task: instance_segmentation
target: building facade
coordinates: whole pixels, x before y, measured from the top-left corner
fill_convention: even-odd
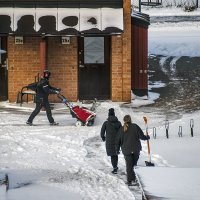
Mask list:
[[[92,99],[96,98],[100,100],[127,101],[131,100],[131,0],[103,0],[99,1],[95,0],[75,0],[71,1],[65,0],[18,0],[6,1],[0,0],[0,47],[1,51],[0,62],[0,101],[7,100],[11,102],[15,102],[18,94],[22,87],[30,83],[34,82],[37,76],[41,76],[44,69],[50,70],[52,74],[50,81],[51,85],[58,87],[62,89],[62,94],[67,97],[70,101]],[[52,102],[60,102],[53,94],[50,98]]]

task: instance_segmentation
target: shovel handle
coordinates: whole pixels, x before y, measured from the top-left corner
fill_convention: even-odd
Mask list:
[[[144,116],[143,118],[145,123],[146,131],[146,135],[148,135],[148,128],[147,121],[147,117]]]
[[[147,121],[147,117],[144,116],[143,118],[145,123],[146,129],[146,134],[148,137],[148,128]],[[148,139],[147,142],[148,155],[150,158],[150,144]]]
[[[148,151],[148,155],[150,155],[150,147],[149,140],[147,140],[147,145]]]
[[[143,118],[145,123],[146,125],[147,123],[147,117],[144,116]]]

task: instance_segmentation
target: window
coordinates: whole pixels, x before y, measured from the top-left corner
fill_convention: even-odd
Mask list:
[[[84,40],[84,63],[87,64],[93,64],[95,63],[100,64],[104,64],[104,37],[85,37]]]
[[[2,64],[2,63],[1,50],[1,36],[0,39],[0,64]]]

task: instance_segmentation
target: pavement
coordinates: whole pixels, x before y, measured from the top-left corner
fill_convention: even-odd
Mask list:
[[[199,93],[200,87],[200,57],[191,57],[183,56],[178,59],[176,63],[176,70],[174,73],[171,69],[171,62],[174,57],[168,57],[165,62],[164,66],[160,66],[160,61],[162,58],[162,56],[149,56],[149,82],[153,83],[156,82],[162,82],[166,84],[166,87],[160,88],[153,88],[152,91],[160,94],[160,98],[156,100],[155,104],[151,105],[152,107],[157,108],[161,108],[167,110],[174,110],[178,112],[193,112],[200,109],[200,91]]]

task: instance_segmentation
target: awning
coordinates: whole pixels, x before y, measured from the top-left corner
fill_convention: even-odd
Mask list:
[[[95,0],[69,1],[65,0],[61,1],[41,1],[37,0],[33,1],[28,0],[24,1],[20,1],[16,0],[12,1],[4,1],[0,0],[0,34],[32,35],[43,35],[41,34],[50,35],[68,35],[91,34],[117,34],[122,33],[124,28],[123,19],[123,0],[115,0],[99,1]]]

